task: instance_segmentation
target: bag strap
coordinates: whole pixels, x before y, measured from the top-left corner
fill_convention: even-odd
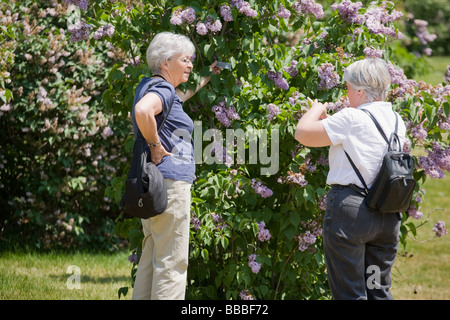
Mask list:
[[[397,134],[398,126],[398,116],[394,111],[395,119],[396,119],[395,124],[395,129],[393,133],[391,135],[390,139],[388,140],[384,132],[378,122],[375,118],[368,110],[362,109],[361,110],[367,113],[375,124],[375,125],[388,145],[388,150],[391,151],[391,147],[392,143],[394,140],[398,142],[400,148],[400,144],[399,139]],[[344,150],[345,153],[350,163],[361,182],[364,187],[364,190],[367,196],[369,189],[360,172],[346,151]]]
[[[369,187],[368,189],[367,185],[360,172],[354,163],[351,158],[345,150],[344,151],[350,163],[357,175],[361,182],[364,187],[364,191],[366,194],[367,195],[369,191]]]
[[[391,135],[389,141],[387,138],[384,132],[378,122],[375,118],[369,111],[365,109],[360,109],[363,111],[367,113],[375,124],[378,130],[388,145],[388,149],[389,151],[393,151],[392,144],[393,142],[397,142],[398,146],[398,150],[396,151],[401,151],[401,148],[399,139],[397,134],[398,128],[398,114],[394,112],[395,120],[395,127],[394,131]]]

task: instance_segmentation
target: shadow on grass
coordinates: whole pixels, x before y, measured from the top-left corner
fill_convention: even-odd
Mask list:
[[[130,278],[129,276],[94,276],[80,274],[80,282],[82,283],[103,284],[123,282],[129,282]],[[74,274],[66,273],[68,274],[63,273],[65,274],[61,274],[57,275],[55,274],[51,274],[50,273],[49,278],[58,281],[66,282],[68,278],[72,276]]]

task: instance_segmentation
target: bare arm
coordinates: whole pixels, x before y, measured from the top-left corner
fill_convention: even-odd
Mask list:
[[[327,116],[326,112],[326,108],[327,104],[318,103],[317,100],[312,101],[312,100],[308,98],[309,102],[311,103],[311,107],[302,117],[299,121],[296,128],[295,135],[295,139],[305,146],[314,147],[322,147],[331,145],[331,141],[320,119],[325,119]]]
[[[197,87],[195,91],[189,89],[185,92],[184,92],[177,88],[176,90],[176,94],[179,96],[182,101],[186,101],[192,97],[193,96],[203,87],[210,81],[210,76],[206,77],[202,77],[200,83]]]
[[[192,97],[193,96],[210,81],[210,76],[206,76],[208,77],[202,77],[200,83],[196,88],[195,91],[189,89],[185,92],[182,91],[178,89],[176,89],[176,93],[180,98],[181,100],[186,101]],[[210,67],[212,73],[215,74],[219,74],[221,70],[221,68],[217,68],[216,65],[217,65],[217,61],[213,62]]]
[[[154,93],[148,93],[136,104],[135,109],[135,116],[136,122],[141,132],[148,144],[159,142],[160,141],[157,132],[157,125],[155,115],[159,114],[162,110],[162,102],[160,98]],[[155,164],[159,164],[164,156],[170,156],[171,154],[167,152],[161,144],[154,147],[150,147],[152,162]]]

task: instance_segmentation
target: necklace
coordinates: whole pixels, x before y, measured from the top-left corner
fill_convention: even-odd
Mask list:
[[[167,81],[163,76],[159,75],[155,75],[155,77],[159,77],[166,81],[167,83]]]

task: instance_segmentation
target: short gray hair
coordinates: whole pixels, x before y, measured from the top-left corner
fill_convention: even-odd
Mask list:
[[[387,97],[389,87],[391,83],[391,78],[387,64],[384,60],[377,58],[368,58],[353,63],[346,68],[344,72],[343,78],[354,90],[363,90],[369,102],[378,101],[385,101]]]
[[[187,36],[173,33],[171,32],[161,32],[156,35],[151,42],[147,49],[146,56],[147,63],[149,68],[155,75],[160,73],[160,67],[163,62],[169,60],[173,56],[179,54],[185,54],[191,56],[195,53],[195,48],[191,40]]]

